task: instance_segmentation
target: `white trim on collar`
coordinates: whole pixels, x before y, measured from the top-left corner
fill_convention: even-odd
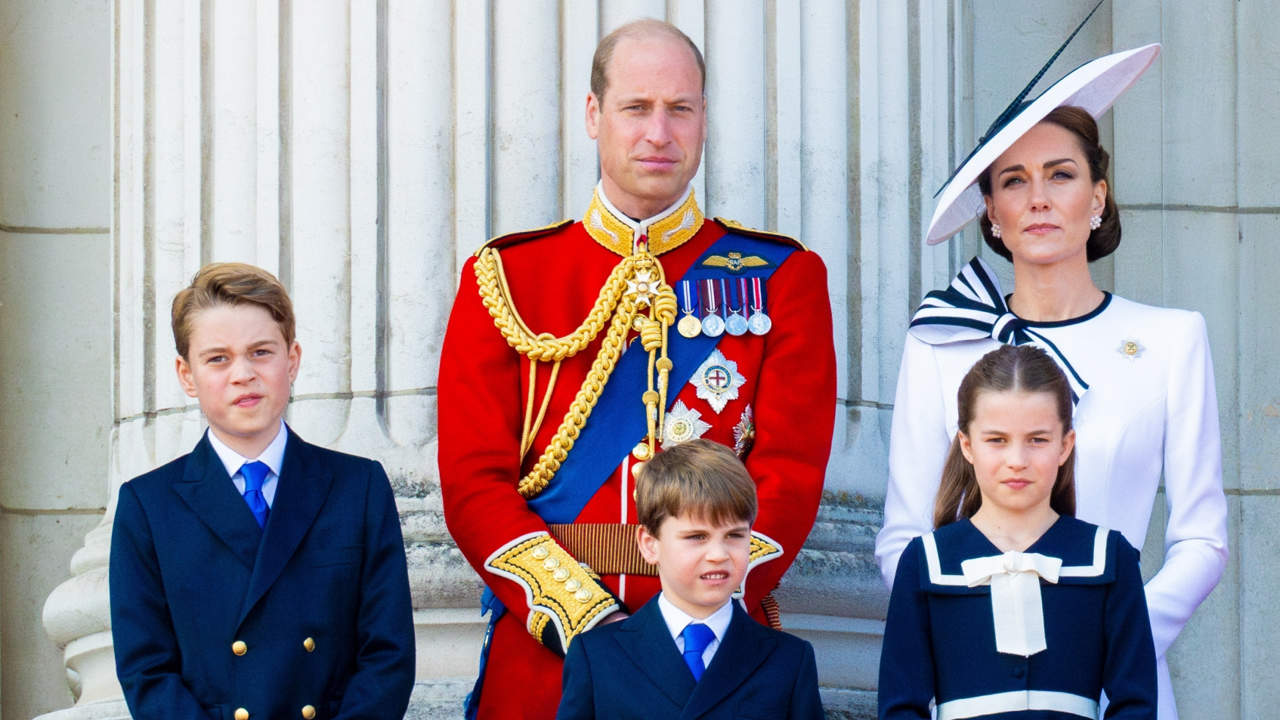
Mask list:
[[[1098,527],[1095,532],[1092,562],[1091,565],[1063,566],[1059,573],[1059,577],[1098,577],[1105,571],[1107,543],[1109,532],[1105,527]],[[968,585],[963,574],[945,574],[941,571],[939,554],[934,537],[935,533],[931,532],[921,538],[930,580],[935,585],[964,587]]]

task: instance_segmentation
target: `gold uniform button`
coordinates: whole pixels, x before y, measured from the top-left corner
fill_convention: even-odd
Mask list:
[[[559,567],[560,563],[558,559],[554,557],[548,557],[543,563],[544,568],[549,571],[553,571]]]
[[[582,587],[581,583],[576,579],[569,579],[565,584],[566,590],[572,593],[577,591]]]
[[[650,459],[652,454],[648,441],[637,444],[632,450],[632,454],[638,461],[646,461]]]
[[[306,652],[310,653],[314,651],[316,646],[314,639],[310,637],[304,639],[302,646]]]
[[[559,582],[563,582],[568,579],[569,579],[570,575],[569,571],[565,568],[562,567],[555,570],[553,574],[553,579]]]
[[[308,704],[303,706],[301,709],[301,717],[305,720],[312,720],[316,715],[316,710],[314,706]]]
[[[232,642],[231,648],[233,653],[237,656],[244,656],[247,652],[247,645],[244,641],[239,640]]]
[[[593,596],[592,592],[585,588],[582,588],[575,593],[575,597],[578,601],[582,602],[586,602],[590,600]]]
[[[532,552],[532,556],[536,559],[540,560],[544,559],[548,557],[549,553],[548,549],[544,546],[537,546]]]
[[[234,710],[234,720],[249,720],[250,716],[249,712],[245,708],[241,707]]]

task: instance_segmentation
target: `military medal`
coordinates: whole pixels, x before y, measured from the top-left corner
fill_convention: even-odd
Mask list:
[[[721,288],[722,294],[725,299],[725,307],[730,313],[725,321],[725,331],[734,336],[741,336],[747,332],[748,324],[744,314],[746,309],[745,296],[745,282],[740,280],[744,292],[732,303],[740,305],[739,309],[734,309],[729,302],[730,295],[725,286],[725,280],[721,279]]]
[[[701,413],[696,410],[688,408],[682,401],[677,400],[674,406],[666,413],[662,436],[662,445],[664,449],[685,442],[702,437],[707,431],[711,429],[711,425],[701,419]]]
[[[729,401],[739,398],[739,389],[746,383],[746,378],[738,371],[736,362],[726,358],[720,350],[716,348],[693,374],[689,382],[696,387],[696,395],[707,402],[717,414],[723,411]]]
[[[725,323],[720,313],[715,284],[714,280],[708,278],[705,282],[705,288],[707,311],[701,322],[703,334],[709,337],[718,337],[725,332]]]
[[[677,330],[684,338],[696,338],[702,331],[702,323],[694,312],[698,309],[696,289],[691,281],[683,280],[681,284],[683,304],[682,309],[684,315],[677,324]]]
[[[753,300],[751,306],[751,312],[747,322],[749,330],[756,335],[765,335],[770,331],[772,323],[770,317],[764,312],[763,282],[757,277],[752,279]]]
[[[752,407],[749,403],[743,411],[739,421],[733,428],[734,450],[739,459],[744,459],[753,446],[755,435],[755,430]]]

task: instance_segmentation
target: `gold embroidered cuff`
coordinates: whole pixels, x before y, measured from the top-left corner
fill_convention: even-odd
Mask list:
[[[764,534],[753,530],[751,536],[749,554],[748,571],[761,564],[782,556],[783,550],[781,544]]]
[[[515,581],[523,587],[529,607],[527,627],[531,634],[550,649],[563,655],[572,638],[594,626],[602,617],[621,608],[620,604],[594,573],[576,560],[546,532],[536,532],[516,538],[493,553],[485,562],[486,569],[495,574]]]

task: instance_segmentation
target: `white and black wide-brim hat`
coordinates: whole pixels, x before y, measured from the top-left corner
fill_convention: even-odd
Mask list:
[[[1141,76],[1159,54],[1160,44],[1155,43],[1111,54],[1091,61],[1067,74],[1030,103],[1022,104],[1021,97],[1005,111],[943,187],[926,236],[929,246],[939,243],[956,233],[985,210],[985,203],[976,182],[983,171],[1020,138],[1055,108],[1068,105],[1081,107],[1097,119]]]

